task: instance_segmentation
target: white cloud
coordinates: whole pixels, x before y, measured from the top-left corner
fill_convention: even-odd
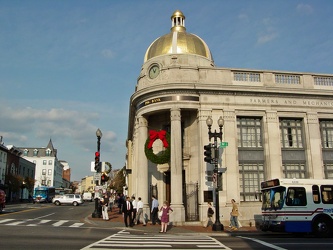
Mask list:
[[[277,33],[266,33],[268,34],[263,34],[259,35],[257,42],[260,44],[263,44],[273,40],[278,36]]]
[[[33,140],[40,139],[46,140],[50,138],[54,139],[54,138],[63,140],[68,139],[74,144],[86,150],[91,147],[91,140],[94,136],[97,128],[90,121],[96,121],[99,117],[98,113],[86,112],[82,112],[71,110],[53,108],[48,110],[46,109],[35,109],[30,107],[22,108],[24,109],[0,106],[0,112],[2,116],[0,120],[0,135],[3,135],[5,142],[11,144],[18,146],[22,143],[25,144],[31,144]],[[116,140],[116,134],[111,131],[103,131],[103,139],[105,136],[105,145],[107,148],[111,148],[111,143]]]
[[[274,27],[273,25],[273,21],[269,18],[264,18],[262,21],[263,26],[264,26],[258,36],[257,43],[262,44],[269,42],[273,40],[277,37],[278,37],[278,33],[276,32]]]
[[[103,49],[101,53],[103,57],[108,58],[113,58],[114,56],[114,54],[112,50],[108,49]]]
[[[305,14],[311,14],[313,13],[313,9],[311,5],[307,4],[298,4],[296,8],[297,11],[302,13]]]
[[[244,14],[242,13],[238,15],[238,19],[248,21],[248,19],[249,19],[247,14]]]

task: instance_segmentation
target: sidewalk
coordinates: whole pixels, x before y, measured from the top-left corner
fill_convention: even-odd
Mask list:
[[[90,215],[84,219],[85,221],[91,224],[99,227],[110,228],[117,228],[129,230],[136,230],[149,233],[159,233],[161,226],[157,224],[153,226],[148,220],[147,226],[143,226],[141,223],[132,227],[125,227],[122,214],[119,214],[116,207],[111,213],[109,210],[109,221],[105,221],[101,218],[94,218]],[[202,226],[196,225],[192,225],[191,226],[189,222],[188,225],[178,226],[169,225],[167,233],[175,234],[182,233],[192,233],[212,235],[230,235],[240,233],[254,233],[259,231],[254,227],[242,227],[237,231],[232,231],[229,227],[224,225],[224,231],[213,231],[211,226],[206,228]]]

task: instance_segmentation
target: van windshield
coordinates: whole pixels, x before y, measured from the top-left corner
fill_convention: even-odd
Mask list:
[[[262,192],[263,201],[262,206],[262,210],[278,210],[283,208],[285,201],[286,188],[284,187],[277,187],[275,188],[264,190]]]

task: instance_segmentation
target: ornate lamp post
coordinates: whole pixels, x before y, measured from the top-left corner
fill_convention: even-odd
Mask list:
[[[95,218],[100,218],[101,216],[101,212],[99,208],[99,199],[100,198],[96,197],[96,188],[95,190],[95,209],[93,213],[92,212],[92,217]],[[98,128],[96,132],[97,142],[97,147],[98,157],[100,157],[100,148],[102,133],[100,129]],[[99,181],[96,181],[96,185],[98,185]]]
[[[219,189],[221,184],[219,183],[218,162],[219,150],[217,144],[217,139],[218,137],[222,143],[222,134],[223,136],[222,130],[224,123],[224,119],[220,116],[218,120],[219,132],[213,131],[215,132],[211,132],[211,127],[213,123],[213,119],[209,116],[206,121],[208,128],[209,141],[213,138],[214,138],[214,142],[213,147],[215,152],[214,153],[214,159],[213,157],[212,162],[214,165],[214,173],[216,176],[215,200],[215,212],[216,218],[215,222],[212,227],[213,231],[220,231],[224,230],[224,226],[223,225],[220,221],[219,210]]]

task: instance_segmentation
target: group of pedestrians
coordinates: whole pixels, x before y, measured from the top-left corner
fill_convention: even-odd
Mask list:
[[[111,197],[104,193],[104,197],[100,198],[100,203],[102,207],[102,214],[103,220],[109,221],[108,211],[113,209],[114,202],[118,202],[119,214],[123,214],[124,221],[125,227],[132,227],[137,224],[142,223],[146,227],[148,218],[143,211],[144,204],[140,196],[137,201],[134,195],[130,198],[129,196],[119,195],[115,200]],[[168,201],[164,201],[162,206],[159,208],[159,203],[155,196],[152,196],[152,203],[150,211],[151,213],[151,224],[154,225],[157,223],[161,225],[160,233],[166,233],[169,222],[169,215],[174,211],[169,205]],[[231,200],[232,206],[232,210],[230,214],[230,224],[231,230],[238,230],[241,225],[238,219],[239,214],[238,207],[235,200],[233,199]],[[207,219],[204,223],[204,227],[206,227],[211,223],[214,212],[211,202],[208,202]]]
[[[133,195],[131,198],[127,196],[120,209],[124,219],[124,223],[126,227],[132,227],[137,224],[142,223],[144,227],[147,225],[147,219],[143,211],[144,204],[140,196],[137,202]],[[164,201],[162,206],[159,209],[159,203],[155,196],[152,196],[152,204],[150,212],[151,212],[151,224],[156,226],[156,223],[161,224],[161,228],[160,233],[166,233],[169,220],[169,214],[174,211],[172,210],[167,201]],[[160,212],[160,217],[159,215]]]
[[[229,227],[231,227],[231,230],[235,231],[239,229],[239,227],[241,227],[240,223],[238,220],[239,213],[238,208],[238,207],[235,200],[233,199],[231,200],[232,206],[232,210],[230,213],[230,223]],[[211,222],[213,225],[212,218],[214,213],[211,202],[208,202],[207,217],[206,221],[204,223],[204,227],[207,227]]]

